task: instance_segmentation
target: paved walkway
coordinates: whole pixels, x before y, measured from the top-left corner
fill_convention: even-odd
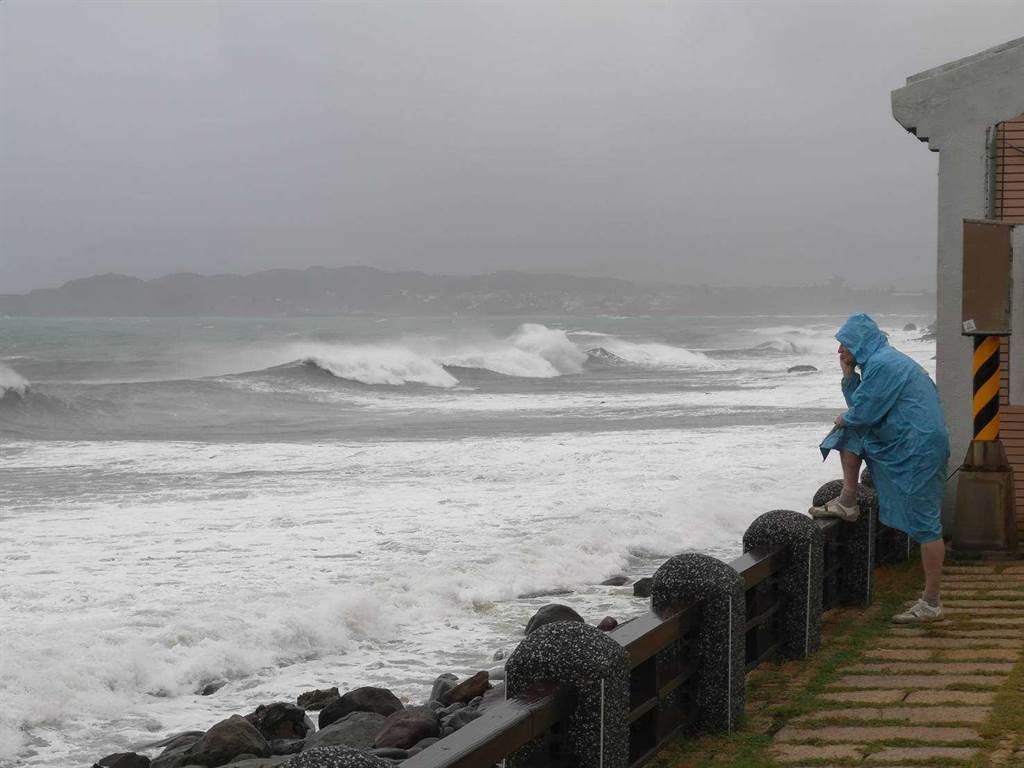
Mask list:
[[[979,564],[950,566],[945,569],[944,602],[947,620],[922,627],[892,627],[869,647],[856,662],[845,666],[815,701],[814,710],[787,723],[773,738],[771,753],[777,764],[791,766],[898,765],[924,767],[969,764],[980,757],[986,723],[990,726],[995,696],[1024,654],[1024,565]],[[989,765],[1024,766],[1024,734],[1009,733],[985,756]]]

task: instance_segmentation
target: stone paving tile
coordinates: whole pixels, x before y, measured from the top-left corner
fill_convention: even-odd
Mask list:
[[[927,690],[912,691],[906,696],[905,703],[912,704],[923,704],[932,705],[957,703],[968,705],[988,705],[993,703],[996,695],[993,691],[928,690]]]
[[[933,760],[937,759],[967,761],[974,757],[978,752],[977,748],[961,747],[901,747],[899,748],[888,748],[871,754],[866,758],[867,762],[876,763],[903,763],[908,760]]]
[[[810,760],[835,759],[839,760],[848,759],[860,760],[863,754],[857,746],[851,745],[836,744],[825,746],[811,746],[791,744],[775,744],[772,748],[772,757],[777,761],[783,763],[790,763]]]
[[[895,627],[889,631],[891,635],[898,638],[911,637],[976,639],[986,640],[999,639],[1020,640],[1022,636],[1021,630],[1010,628],[992,627],[984,629],[955,629],[946,624],[940,629],[938,625],[933,625],[927,630],[918,628],[902,627]]]
[[[979,706],[936,706],[934,707],[863,707],[820,710],[803,715],[789,722],[796,724],[815,722],[850,720],[875,721],[881,720],[900,721],[921,724],[956,724],[960,723],[981,724],[986,720],[991,711],[989,707]]]
[[[999,616],[995,617],[989,616],[974,616],[970,619],[972,623],[994,625],[1002,627],[1016,626],[1020,626],[1024,625],[1024,616]],[[975,609],[963,609],[963,613],[970,613]]]
[[[987,648],[972,647],[939,651],[938,658],[944,661],[967,660],[994,660],[1016,662],[1020,655],[1020,648]]]
[[[1015,611],[1022,611],[1022,601],[1006,600],[988,600],[955,599],[953,600],[946,600],[942,603],[944,608],[1002,608],[1011,609]]]
[[[934,743],[971,741],[981,739],[975,729],[958,727],[898,726],[819,726],[803,729],[787,725],[776,734],[775,740],[780,743],[797,743],[817,740],[835,743],[869,743],[901,739]]]
[[[991,566],[943,566],[943,573],[996,573],[995,568]]]
[[[992,675],[940,675],[936,674],[926,675],[846,675],[832,683],[828,688],[861,689],[933,689],[967,685],[985,688],[995,688],[1002,684],[1004,677]]]
[[[998,638],[966,638],[931,636],[922,636],[918,637],[883,637],[877,642],[880,647],[898,647],[906,649],[955,649],[974,648],[981,649],[994,648],[1011,650],[1024,648],[1024,639]]]
[[[896,661],[871,664],[861,664],[851,665],[840,670],[840,672],[851,674],[871,674],[887,672],[906,674],[927,673],[931,672],[946,675],[973,674],[994,674],[1005,675],[1012,671],[1014,664],[999,662],[902,662]]]
[[[865,657],[869,659],[876,659],[892,661],[924,661],[932,659],[935,655],[936,651],[932,649],[891,649],[879,648],[865,651]]]
[[[857,703],[876,704],[895,703],[902,702],[909,692],[902,690],[859,690],[855,691],[831,692],[822,694],[819,698],[827,701],[843,703]]]

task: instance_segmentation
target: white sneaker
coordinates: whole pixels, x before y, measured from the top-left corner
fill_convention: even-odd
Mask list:
[[[831,500],[822,506],[811,506],[808,513],[814,518],[835,517],[847,522],[856,522],[859,518],[860,514],[860,510],[857,504],[848,507],[840,504],[838,498]]]
[[[928,623],[943,620],[944,614],[941,605],[937,606],[931,606],[922,598],[916,601],[908,610],[893,617],[892,622],[899,624],[917,624]]]

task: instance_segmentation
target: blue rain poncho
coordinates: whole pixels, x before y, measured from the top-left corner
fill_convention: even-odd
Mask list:
[[[926,371],[907,355],[893,348],[875,322],[865,314],[855,314],[848,319],[835,336],[852,353],[862,372],[843,379],[841,388],[849,409],[842,415],[845,426],[830,433],[821,444],[823,458],[833,449],[847,449],[863,457],[872,475],[878,496],[881,522],[906,533],[918,542],[925,543],[942,538],[941,508],[945,484],[945,471],[949,455],[949,439],[936,387]]]

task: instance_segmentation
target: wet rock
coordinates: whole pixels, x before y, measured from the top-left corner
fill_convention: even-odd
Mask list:
[[[278,766],[282,766],[290,760],[291,756],[274,756],[267,758],[237,758],[231,761],[228,765],[232,768],[275,768]]]
[[[497,649],[492,656],[492,660],[499,661],[497,660],[502,660],[507,656],[505,649]]]
[[[371,712],[386,716],[404,708],[402,702],[388,689],[367,686],[358,688],[348,692],[335,701],[331,702],[320,711],[318,723],[321,729],[353,712]]]
[[[429,738],[423,739],[418,742],[408,750],[409,755],[411,756],[420,752],[441,740],[437,737],[431,737]]]
[[[614,617],[606,616],[598,623],[597,628],[603,631],[610,631],[618,626],[618,621]]]
[[[272,755],[288,755],[300,752],[304,747],[305,743],[305,739],[275,739],[267,741]]]
[[[385,716],[371,712],[352,712],[341,719],[325,727],[306,738],[303,751],[307,751],[322,746],[345,746],[362,749],[372,748],[377,734],[383,726],[386,720]]]
[[[629,583],[629,577],[620,574],[611,577],[601,582],[601,586],[622,586]]]
[[[206,696],[212,695],[225,686],[229,682],[226,680],[216,680],[205,683],[198,691],[199,695]]]
[[[336,686],[328,689],[316,689],[304,692],[298,696],[296,703],[299,707],[307,711],[318,711],[324,708],[328,704],[335,700],[340,698],[339,690]]]
[[[787,373],[798,373],[817,372],[818,370],[815,366],[811,365],[795,365],[797,366],[792,366],[787,369]]]
[[[115,753],[102,758],[94,764],[93,768],[150,768],[150,758],[131,752],[129,753]]]
[[[253,712],[246,715],[245,719],[254,725],[264,738],[268,740],[283,739],[302,739],[307,735],[308,729],[304,710],[297,706],[286,702],[275,702],[267,705],[261,705]]]
[[[303,752],[282,765],[286,768],[392,768],[393,763],[387,759],[381,758],[353,748],[336,746],[326,746]]]
[[[649,598],[651,596],[652,582],[652,578],[648,577],[644,577],[636,581],[633,586],[633,593],[635,597]]]
[[[374,746],[379,748],[386,747],[393,747],[401,749],[408,749],[421,740],[426,738],[438,736],[440,732],[439,722],[435,713],[427,707],[408,709],[394,713],[387,718],[376,737]]]
[[[525,634],[528,635],[538,628],[547,624],[563,621],[570,621],[583,623],[583,619],[573,608],[560,604],[547,604],[539,609],[530,619],[527,624],[525,630]]]
[[[550,588],[552,589],[541,590],[517,595],[517,599],[529,599],[541,597],[558,596],[570,594],[574,590],[562,588]]]
[[[253,724],[240,715],[234,715],[215,724],[188,749],[181,756],[179,766],[194,764],[208,767],[224,765],[239,755],[248,753],[256,757],[270,757],[270,750],[267,741]]]
[[[869,488],[873,489],[875,488],[873,478],[869,469],[865,466],[861,473],[860,482],[863,485]]]
[[[449,728],[456,730],[460,729],[473,720],[481,716],[482,714],[477,707],[469,707],[467,706],[441,720],[442,729]]]
[[[193,731],[177,734],[161,741],[146,745],[143,748],[153,748],[164,747],[163,751],[151,761],[150,768],[176,768],[188,764],[188,760],[181,762],[186,752],[202,738],[205,732]]]
[[[435,679],[428,700],[430,702],[441,702],[445,694],[457,684],[458,680],[457,676],[451,673],[443,673]]]
[[[440,700],[442,704],[448,705],[457,702],[467,702],[483,693],[490,687],[488,671],[480,671],[453,687],[443,694]]]

